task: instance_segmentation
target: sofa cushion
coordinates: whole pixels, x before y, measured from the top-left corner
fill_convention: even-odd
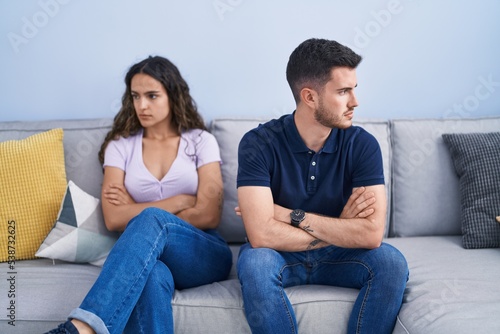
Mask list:
[[[392,187],[391,169],[392,167],[392,151],[390,137],[390,127],[388,121],[368,120],[361,119],[355,121],[354,124],[363,128],[374,136],[377,140],[380,146],[382,154],[385,184],[387,199],[387,216],[385,236],[388,236],[390,227],[391,197],[392,197],[391,191]]]
[[[474,119],[432,119],[392,120],[391,125],[392,153],[392,206],[390,236],[461,235],[460,198],[459,182],[448,150],[442,138],[442,133],[487,132],[497,131],[500,127],[500,117]]]
[[[224,186],[224,201],[221,222],[218,229],[222,237],[227,241],[233,243],[240,243],[245,242],[246,235],[241,218],[235,214],[234,209],[238,204],[236,182],[238,167],[237,155],[239,143],[244,134],[265,121],[257,119],[216,119],[211,122],[210,131],[216,138],[220,148],[222,163],[221,167]]]
[[[0,261],[8,261],[13,264],[9,270],[14,271],[16,260],[34,259],[36,251],[50,229],[56,217],[64,192],[66,181],[63,146],[63,129],[55,129],[33,135],[21,140],[11,140],[0,143],[0,160],[2,164],[0,171],[0,201],[1,205],[0,220],[5,228],[0,229],[0,236],[2,243],[6,241],[6,246],[0,248]]]
[[[5,270],[0,271],[0,290],[5,292],[2,296],[2,309],[13,305],[13,312],[5,310],[8,314],[12,314],[13,318],[6,317],[4,313],[0,322],[0,333],[44,333],[52,328],[56,327],[58,323],[65,321],[71,310],[78,307],[100,273],[101,268],[87,264],[76,264],[48,259],[38,259],[18,262],[16,266],[16,274],[10,274]],[[10,285],[14,286],[15,298],[7,298]],[[15,319],[14,326],[8,323]],[[10,283],[7,279],[14,279]]]
[[[236,180],[238,167],[237,155],[239,143],[244,134],[267,120],[259,119],[214,119],[211,124],[210,131],[216,138],[220,147],[222,162],[222,171],[224,186],[224,203],[221,223],[219,229],[222,236],[229,242],[241,243],[245,241],[245,232],[241,218],[234,213],[234,207],[236,207],[238,202],[237,197]],[[372,134],[376,138],[380,145],[382,153],[388,201],[388,212],[390,212],[390,198],[391,180],[390,176],[391,164],[391,158],[388,121],[366,120],[357,120],[354,125],[360,126]],[[388,232],[389,225],[388,223],[385,228]]]
[[[64,322],[72,309],[78,307],[100,273],[101,268],[89,265],[68,263],[46,259],[19,262],[15,284],[17,296],[15,300],[15,327],[9,325],[9,318],[3,318],[0,322],[0,333],[40,333],[44,332],[56,327],[58,323]],[[209,334],[232,333],[244,334],[250,331],[244,312],[240,285],[233,270],[228,280],[185,290],[176,290],[172,302],[174,318],[175,333],[181,334],[205,333]],[[315,285],[306,285],[287,288],[285,290],[295,310],[300,333],[308,333],[312,331],[319,334],[346,332],[348,319],[359,290],[345,288]],[[6,271],[0,271],[0,291],[8,291],[9,277]],[[233,256],[237,256],[240,247],[232,246]],[[5,298],[5,302],[10,302]]]
[[[460,181],[463,243],[464,248],[477,248],[500,247],[500,224],[496,221],[496,217],[500,212],[500,132],[488,133],[443,134],[443,138],[450,150],[453,162]]]
[[[244,311],[240,285],[238,279],[232,279],[186,290],[176,291],[172,303],[173,307],[175,331],[176,334],[209,333],[246,334],[251,333]],[[346,333],[348,321],[354,302],[360,290],[329,286],[315,285],[303,285],[286,288],[285,291],[295,312],[299,333],[316,333],[320,334],[335,333]],[[260,321],[257,315],[249,320],[256,322]]]
[[[403,301],[394,332],[398,334],[417,333],[500,333],[500,322],[496,319],[500,308],[500,291],[497,287],[500,274],[500,249],[463,249],[460,236],[438,236],[434,237],[393,238],[383,240],[399,249],[406,257],[409,265],[410,275]],[[89,265],[74,264],[44,259],[19,262],[18,275],[19,279],[16,283],[16,333],[41,333],[64,321],[71,310],[79,305],[99,274],[101,268]],[[176,291],[173,301],[174,322],[176,333],[250,333],[244,313],[240,287],[237,279],[232,275],[229,280],[190,289]],[[299,333],[346,333],[347,321],[359,290],[315,285],[289,287],[286,291],[295,310],[299,326]],[[0,276],[0,291],[8,291],[7,271],[1,271]],[[8,318],[0,320],[0,333],[10,333],[14,327],[8,325]],[[232,247],[235,257],[239,248]]]
[[[462,247],[461,236],[436,236],[432,237],[391,238],[384,240],[400,250],[406,258],[409,266],[409,278],[405,292],[403,302],[394,331],[395,334],[421,333],[450,333],[459,334],[482,333],[500,333],[500,322],[497,315],[500,310],[500,289],[498,289],[498,279],[500,275],[500,249],[495,248],[467,250]]]
[[[52,229],[38,250],[35,256],[62,260],[70,262],[83,263],[90,263],[95,265],[102,266],[109,252],[120,234],[108,231],[105,225],[100,200],[86,193],[77,186],[74,182],[70,180],[64,197],[62,201],[60,210],[56,221]]]

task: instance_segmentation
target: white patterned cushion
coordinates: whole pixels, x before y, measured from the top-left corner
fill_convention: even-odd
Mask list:
[[[36,256],[79,263],[90,263],[98,266],[102,266],[108,254],[118,237],[118,233],[108,231],[104,223],[101,205],[99,199],[93,197],[82,190],[73,182],[69,180],[66,193],[63,199],[56,223],[37,251]]]
[[[449,148],[454,165],[460,181],[460,188],[462,215],[462,224],[463,246],[467,248],[487,248],[500,247],[500,225],[495,219],[500,213],[500,131],[492,133],[481,133],[443,134],[443,139]]]

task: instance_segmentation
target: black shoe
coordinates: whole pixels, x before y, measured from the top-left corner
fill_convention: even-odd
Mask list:
[[[60,324],[57,328],[45,333],[46,334],[79,334],[78,330],[77,329],[73,324],[72,322],[68,320],[64,323]]]

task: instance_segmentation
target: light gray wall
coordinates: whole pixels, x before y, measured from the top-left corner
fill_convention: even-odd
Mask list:
[[[131,64],[151,54],[162,55],[172,60],[179,68],[191,87],[192,94],[207,121],[217,117],[275,117],[293,110],[294,102],[285,79],[285,68],[289,54],[302,41],[311,37],[334,39],[348,45],[365,57],[358,70],[358,117],[369,118],[446,117],[488,116],[500,114],[500,0],[353,0],[198,0],[186,1],[152,0],[141,1],[129,0],[0,0],[0,121],[112,117],[117,113],[124,86],[123,76]]]

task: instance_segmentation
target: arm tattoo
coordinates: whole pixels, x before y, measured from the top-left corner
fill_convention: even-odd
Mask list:
[[[304,226],[301,228],[305,231],[309,233],[313,233],[314,231],[309,225],[308,226]]]
[[[317,246],[320,242],[321,244],[321,240],[317,239],[314,240],[308,245],[307,250],[310,250],[315,248],[315,246]]]

